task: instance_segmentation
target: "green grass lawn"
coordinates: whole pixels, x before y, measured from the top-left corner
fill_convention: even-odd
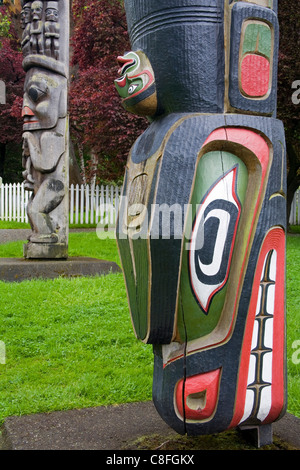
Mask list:
[[[0,364],[0,423],[8,416],[130,402],[152,400],[152,386],[153,357],[151,345],[145,345],[134,338],[127,302],[124,281],[121,273],[100,277],[25,281],[21,283],[0,283],[0,339],[6,345],[6,364]],[[300,236],[289,236],[287,243],[287,347],[289,400],[288,411],[300,417],[300,366],[293,358],[295,340],[300,340],[300,297],[299,293],[300,265]],[[89,256],[119,262],[115,239],[99,239],[94,232],[70,233],[69,256]],[[23,241],[0,245],[0,257],[22,257]]]
[[[20,283],[8,283],[0,282],[0,340],[6,344],[6,364],[0,366],[0,423],[8,416],[138,401],[150,400],[152,392],[153,355],[151,345],[145,345],[136,339],[133,333],[127,302],[123,274],[113,274],[100,277],[46,280],[33,280]],[[99,240],[94,231],[85,233],[70,233],[69,256],[89,256],[119,262],[115,239]],[[22,257],[23,241],[0,245],[0,257]]]
[[[296,236],[289,235],[287,239],[287,293],[286,291],[287,299],[287,356],[288,378],[288,410],[296,415],[300,418],[300,235]]]

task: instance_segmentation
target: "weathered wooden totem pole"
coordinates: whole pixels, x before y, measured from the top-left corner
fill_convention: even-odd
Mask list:
[[[122,201],[116,233],[126,284],[133,325],[137,338],[154,345],[153,401],[162,418],[180,434],[196,435],[213,433],[236,427],[252,430],[258,446],[272,442],[272,423],[286,412],[285,326],[285,227],[286,223],[285,174],[285,141],[283,125],[276,117],[278,37],[277,0],[124,0],[132,50],[120,58],[120,76],[115,82],[125,108],[132,113],[148,116],[151,124],[132,146],[126,169]]]
[[[24,257],[29,258],[67,258],[68,248],[68,179],[69,170],[68,155],[68,118],[67,103],[69,59],[69,0],[42,1],[38,0],[30,1],[22,0],[21,24],[23,29],[22,46],[24,59],[22,64],[26,74],[24,90],[23,111],[24,122],[23,131],[23,160],[25,188],[32,193],[27,209],[28,216],[32,230],[28,245],[24,245]]]

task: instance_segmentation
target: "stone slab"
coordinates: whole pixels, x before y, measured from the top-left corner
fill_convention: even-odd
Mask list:
[[[141,436],[156,433],[169,434],[173,432],[159,416],[152,402],[144,402],[142,403],[134,403],[116,406],[100,407],[23,416],[24,417],[11,417],[6,420],[2,428],[2,450],[121,450],[127,442],[137,439]]]
[[[30,242],[23,245],[23,254],[26,259],[34,259],[41,260],[49,259],[66,260],[68,257],[68,245],[64,243],[32,243]]]
[[[122,450],[137,439],[156,434],[169,438],[177,435],[161,418],[157,412],[152,401],[110,406],[104,406],[77,410],[61,411],[28,415],[19,417],[15,416],[6,419],[1,429],[0,444],[0,450]],[[279,421],[273,424],[274,434],[294,447],[300,450],[300,419],[288,414]]]
[[[26,280],[41,278],[46,279],[53,279],[61,276],[64,277],[90,276],[121,272],[120,268],[116,263],[98,259],[86,257],[70,257],[66,260],[30,260],[22,258],[0,258],[0,280],[10,282],[20,282]]]
[[[300,419],[297,417],[288,413],[286,413],[284,417],[279,421],[273,424],[273,431],[276,436],[283,440],[287,442],[298,449],[300,449]]]

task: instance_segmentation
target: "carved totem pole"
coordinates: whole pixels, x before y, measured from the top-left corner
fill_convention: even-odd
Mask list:
[[[38,0],[30,1],[22,0],[21,25],[23,30],[22,45],[24,59],[23,66],[26,73],[22,114],[24,118],[23,132],[23,160],[25,188],[32,193],[27,209],[28,216],[32,230],[28,244],[24,245],[24,257],[29,258],[68,258],[68,213],[69,209],[68,190],[69,185],[68,138],[68,115],[67,106],[69,63],[69,0],[42,1]]]
[[[124,0],[132,51],[119,58],[120,76],[115,82],[125,108],[130,112],[147,116],[151,123],[131,149],[125,173],[123,195],[116,233],[126,284],[133,325],[137,338],[154,345],[153,401],[162,418],[180,434],[196,435],[213,433],[236,427],[252,430],[258,446],[272,442],[272,423],[285,413],[286,403],[285,330],[285,263],[286,187],[285,137],[282,123],[276,119],[278,37],[277,0]]]

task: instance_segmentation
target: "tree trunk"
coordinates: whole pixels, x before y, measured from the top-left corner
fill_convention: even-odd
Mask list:
[[[83,149],[83,147],[81,143],[78,143],[78,148],[80,164],[81,175],[83,183],[84,184],[86,184],[86,176],[84,160]]]
[[[80,171],[79,166],[77,162],[73,143],[71,139],[70,140],[70,145],[69,166],[69,179],[70,177],[69,184],[75,184],[73,185],[79,184],[79,186],[82,182],[82,177]]]
[[[4,143],[0,143],[0,177],[2,177],[3,178],[5,166],[6,150],[6,144]]]
[[[93,148],[91,151],[91,182],[90,180],[91,185],[95,185],[96,180],[97,164],[97,155]]]

